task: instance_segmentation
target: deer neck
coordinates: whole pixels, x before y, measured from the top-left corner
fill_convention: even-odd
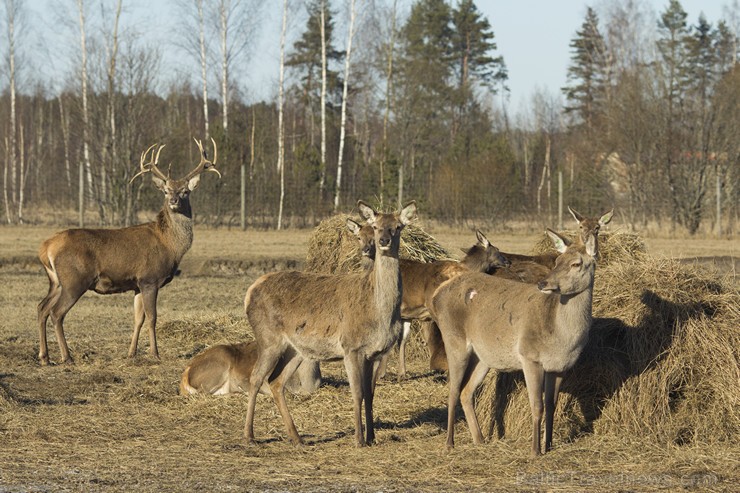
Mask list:
[[[165,205],[158,215],[157,221],[157,225],[163,237],[169,242],[178,264],[186,252],[190,249],[193,239],[193,223],[190,211],[189,202],[184,210],[188,213],[172,211]]]
[[[483,255],[473,247],[468,252],[465,256],[460,263],[468,269],[473,272],[485,272],[488,268],[488,267],[483,260]]]
[[[377,313],[380,319],[386,319],[386,314],[390,320],[400,319],[401,285],[401,276],[397,248],[387,252],[377,251],[375,260],[370,275],[373,287]],[[394,312],[398,312],[398,316],[394,317]]]
[[[591,326],[592,316],[593,276],[588,288],[579,293],[568,295],[560,295],[556,308],[554,329],[556,336],[568,345],[568,341],[575,345],[585,344],[585,339]]]

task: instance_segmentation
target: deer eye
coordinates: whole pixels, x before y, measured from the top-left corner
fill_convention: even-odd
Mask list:
[[[571,268],[578,268],[582,265],[582,261],[578,260],[579,261],[573,261],[575,262],[571,263]]]

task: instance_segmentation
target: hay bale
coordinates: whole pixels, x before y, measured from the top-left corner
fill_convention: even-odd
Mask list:
[[[308,242],[308,251],[306,261],[306,270],[312,272],[333,274],[347,272],[355,272],[361,270],[361,258],[356,237],[346,227],[346,220],[350,218],[362,224],[362,220],[348,214],[338,214],[323,220],[315,229]],[[452,259],[451,255],[430,235],[416,224],[409,224],[402,231],[399,257],[425,262],[443,259]]]
[[[718,279],[702,270],[671,259],[658,259],[641,255],[637,260],[612,262],[604,267],[600,262],[594,293],[594,321],[589,342],[577,364],[565,377],[555,421],[555,433],[563,440],[585,433],[618,436],[630,435],[651,438],[659,443],[685,445],[696,442],[712,443],[734,441],[740,431],[740,391],[737,386],[740,376],[738,349],[740,345],[740,293],[729,280]],[[531,435],[530,411],[523,379],[516,374],[489,375],[481,390],[478,408],[483,428],[500,435],[527,437]]]
[[[618,231],[614,232],[609,232],[601,231],[598,236],[599,256],[599,266],[605,266],[611,263],[618,262],[625,262],[630,260],[643,258],[647,252],[646,245],[640,236],[634,233],[622,232]],[[551,240],[544,232],[541,237],[535,244],[533,248],[532,254],[555,253],[556,251]],[[562,231],[561,234],[567,238],[573,240],[580,233],[573,231]]]

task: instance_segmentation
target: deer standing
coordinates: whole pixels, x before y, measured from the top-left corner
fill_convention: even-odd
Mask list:
[[[215,395],[223,395],[231,393],[246,393],[249,387],[249,380],[258,355],[256,341],[235,344],[222,344],[211,347],[194,357],[183,372],[180,384],[180,395],[187,395],[201,393],[207,393]],[[286,388],[295,394],[308,395],[319,388],[321,381],[321,376],[318,364],[309,360],[304,360],[286,384]],[[259,392],[267,394],[271,391],[267,385],[262,385]]]
[[[545,419],[545,451],[549,450],[552,442],[553,417],[563,373],[574,365],[587,341],[592,319],[592,297],[596,257],[595,236],[588,236],[585,246],[573,244],[553,231],[547,230],[560,254],[549,276],[535,285],[474,273],[458,276],[440,286],[433,296],[432,310],[442,335],[449,365],[449,386],[447,447],[454,447],[455,408],[460,399],[475,445],[484,441],[474,410],[474,394],[490,368],[506,372],[523,370],[531,408],[533,425],[532,455],[540,455],[540,429],[543,411],[543,391]]]
[[[400,266],[402,278],[403,292],[401,307],[401,315],[403,322],[403,330],[399,348],[399,380],[406,376],[405,357],[405,346],[411,330],[411,321],[418,320],[434,325],[428,309],[435,289],[446,280],[466,272],[482,272],[491,273],[496,269],[508,267],[511,263],[499,253],[498,248],[491,244],[482,232],[477,229],[476,233],[477,243],[467,250],[462,261],[440,260],[426,263],[408,259],[400,259]],[[363,266],[367,268],[371,267],[375,252],[371,228],[363,226],[348,218],[347,227],[358,239],[363,257]],[[431,368],[442,370],[444,360],[443,345],[439,353],[439,345],[434,345],[429,347],[432,352]],[[383,378],[389,354],[382,358],[377,377]],[[425,338],[434,336],[437,328],[424,326],[423,331]]]
[[[102,295],[134,291],[134,327],[128,357],[135,357],[139,334],[145,320],[149,319],[150,355],[159,358],[155,330],[157,317],[156,304],[159,289],[171,281],[182,258],[192,244],[193,228],[190,193],[197,188],[203,171],[212,171],[221,176],[215,165],[217,158],[217,147],[213,140],[214,160],[209,161],[200,141],[196,140],[201,156],[200,163],[182,179],[175,179],[161,172],[157,166],[162,146],[152,145],[141,155],[140,170],[132,179],[149,172],[155,185],[165,196],[164,205],[154,222],[118,229],[71,229],[60,232],[43,242],[39,251],[39,257],[49,279],[49,292],[38,305],[38,316],[40,343],[39,359],[42,366],[49,363],[46,333],[46,322],[51,316],[63,363],[73,363],[64,334],[63,322],[66,315],[84,293],[90,289]]]
[[[301,272],[275,272],[260,277],[248,288],[245,298],[245,311],[258,343],[258,358],[251,375],[245,431],[247,441],[254,442],[254,415],[258,390],[266,377],[292,443],[302,443],[286,404],[283,391],[286,382],[304,358],[319,361],[344,360],[353,399],[356,444],[360,446],[374,443],[373,400],[374,394],[373,375],[379,360],[398,340],[401,334],[401,277],[398,258],[401,230],[416,217],[416,205],[413,201],[397,213],[379,213],[366,203],[358,201],[359,213],[373,228],[377,251],[373,268],[364,272],[330,275]],[[364,437],[362,426],[362,405],[364,401],[366,431]]]
[[[536,255],[524,255],[501,252],[501,255],[510,261],[510,267],[493,269],[490,273],[497,277],[532,284],[536,284],[548,276],[555,265],[555,261],[559,253],[547,253]],[[598,258],[598,235],[601,227],[609,223],[613,215],[613,209],[598,217],[591,217],[583,216],[569,206],[567,208],[579,224],[580,233],[575,239],[576,244],[583,246],[588,239],[592,236]],[[432,369],[437,369],[443,371],[447,370],[446,357],[442,338],[435,323],[424,326],[424,332],[426,344],[433,356]]]

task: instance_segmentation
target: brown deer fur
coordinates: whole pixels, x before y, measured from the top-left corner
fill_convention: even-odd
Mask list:
[[[185,395],[205,393],[216,395],[223,395],[231,393],[247,393],[249,386],[249,380],[258,355],[256,341],[235,344],[223,344],[210,347],[193,358],[183,372],[180,384],[180,394]],[[294,394],[307,395],[317,390],[321,382],[321,377],[318,366],[312,361],[304,360],[286,384],[286,388]],[[260,389],[261,393],[269,394],[270,390],[268,385],[263,385]]]
[[[154,145],[142,154],[139,173],[152,172],[153,180],[158,189],[164,193],[165,203],[154,222],[118,229],[71,229],[60,232],[43,242],[39,251],[39,258],[49,278],[49,291],[38,306],[38,316],[40,343],[39,358],[42,366],[49,363],[46,333],[46,321],[51,316],[63,363],[73,363],[64,335],[63,322],[66,314],[86,291],[91,290],[101,294],[109,294],[135,291],[134,306],[135,322],[128,357],[135,357],[139,333],[145,319],[149,319],[150,355],[158,358],[155,329],[157,316],[156,303],[159,289],[171,281],[182,258],[192,244],[193,230],[190,194],[199,184],[201,173],[207,170],[218,172],[214,166],[216,160],[214,143],[214,162],[208,161],[200,143],[196,141],[202,153],[201,163],[184,178],[179,180],[164,175],[156,166],[162,146],[157,151],[154,159]],[[150,150],[152,158],[148,164],[144,162]]]
[[[403,320],[403,331],[399,348],[399,379],[405,377],[406,372],[405,361],[405,345],[410,333],[411,321],[416,319],[434,325],[428,310],[434,290],[443,282],[465,272],[482,272],[491,273],[495,270],[509,266],[509,261],[500,254],[498,248],[491,244],[482,232],[476,231],[477,243],[467,250],[463,261],[440,260],[426,263],[407,259],[400,259],[403,291],[401,307],[401,316]],[[371,227],[363,226],[348,218],[347,223],[348,229],[355,234],[360,244],[364,268],[370,268],[375,254]],[[445,371],[444,347],[434,343],[430,348],[432,352],[429,365],[432,370]],[[424,324],[423,333],[424,337],[434,337],[437,330]],[[388,355],[385,355],[381,363],[377,377],[382,378],[385,373]]]
[[[259,277],[248,289],[245,298],[245,312],[254,332],[259,350],[258,359],[251,376],[245,432],[246,440],[254,442],[253,421],[258,389],[268,376],[274,399],[280,411],[290,439],[295,443],[302,443],[284,399],[284,384],[303,359],[326,361],[343,359],[352,393],[355,422],[355,438],[358,446],[374,443],[373,403],[374,389],[372,377],[380,357],[396,344],[401,334],[401,277],[398,258],[401,229],[416,217],[416,206],[413,201],[397,213],[379,213],[361,200],[358,204],[362,216],[372,225],[377,253],[373,268],[365,272],[330,275],[301,272],[276,272]],[[364,401],[366,436],[363,436],[361,409]]]
[[[564,238],[547,230],[561,254],[549,276],[537,286],[476,273],[459,276],[441,285],[433,297],[432,311],[442,335],[449,365],[448,447],[454,447],[455,408],[460,399],[475,444],[481,443],[483,439],[474,410],[474,394],[490,368],[507,372],[523,370],[529,396],[533,423],[532,454],[540,455],[540,427],[543,411],[543,391],[545,418],[545,451],[549,450],[552,440],[553,415],[563,373],[574,365],[587,341],[592,319],[592,296],[595,267],[595,241],[593,236],[588,237],[585,247],[571,244]]]

